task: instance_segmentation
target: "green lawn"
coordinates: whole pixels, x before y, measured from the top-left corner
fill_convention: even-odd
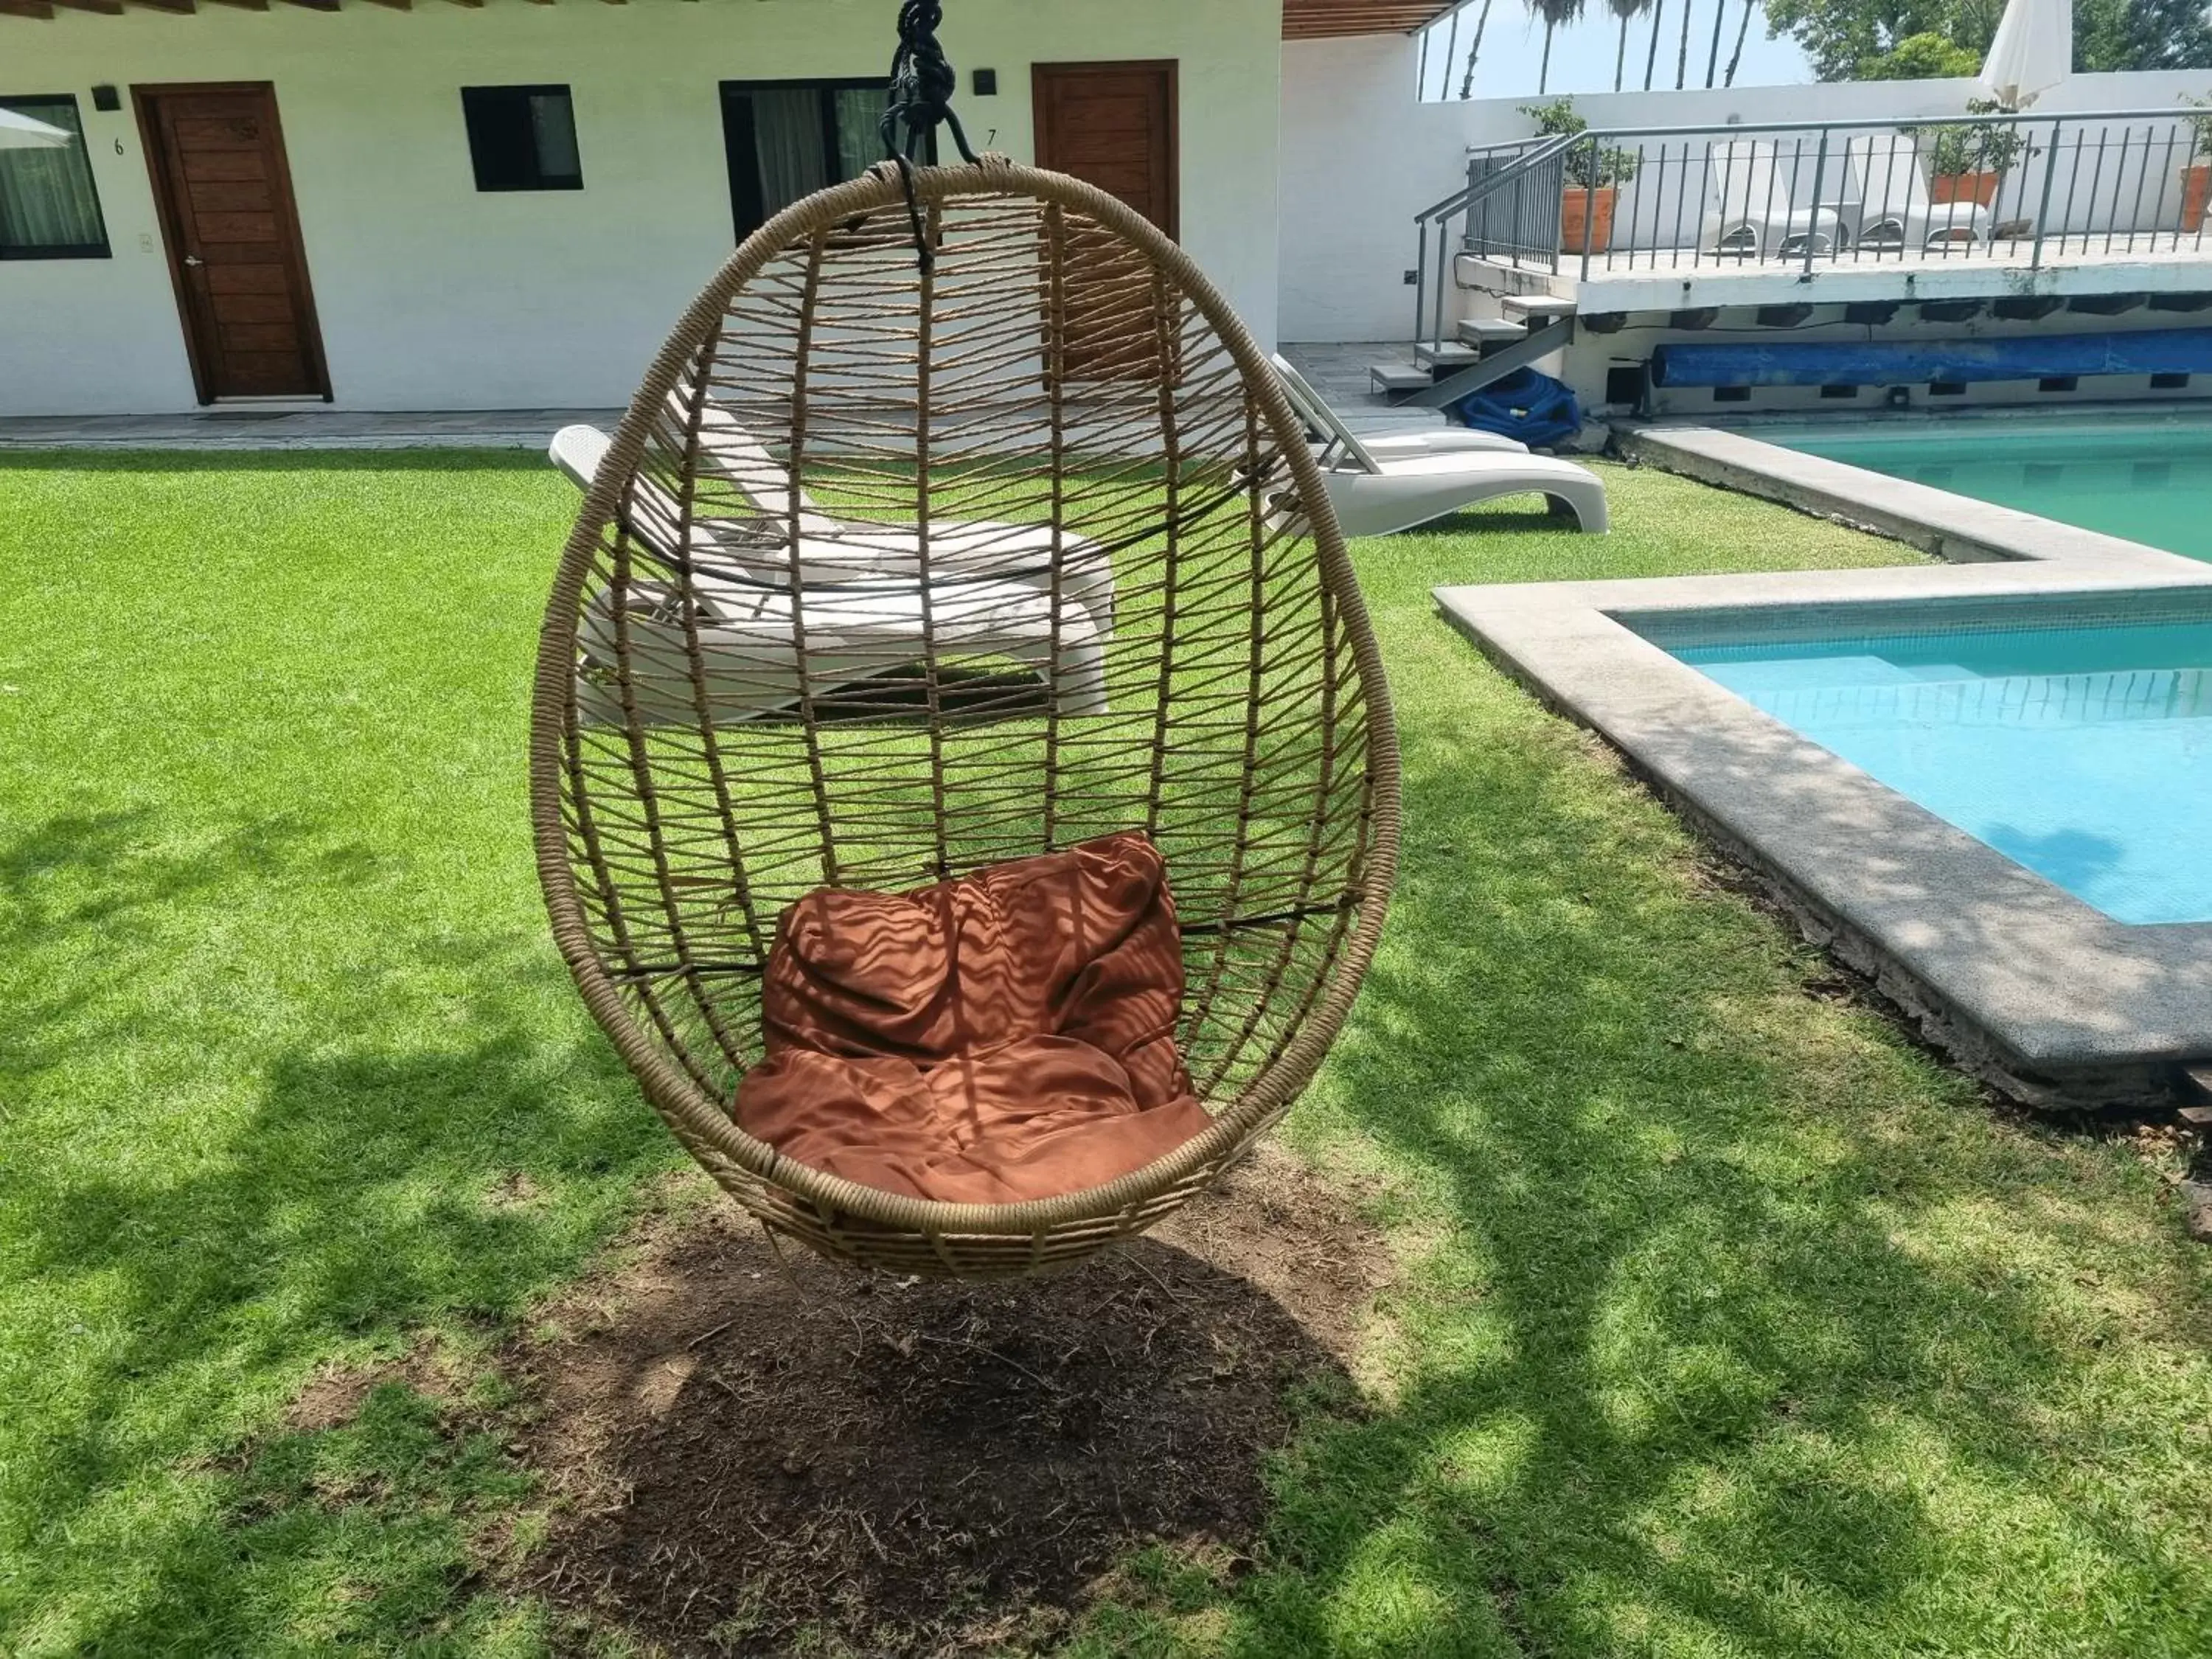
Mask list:
[[[2205,1656],[2212,1642],[2212,1271],[2133,1149],[2015,1124],[1863,1009],[1806,992],[1821,963],[1711,874],[1686,835],[1586,736],[1540,712],[1431,616],[1433,583],[1894,562],[1901,549],[1661,475],[1610,469],[1617,533],[1583,540],[1526,514],[1493,513],[1357,550],[1395,681],[1407,757],[1407,857],[1386,945],[1347,1034],[1292,1126],[1294,1144],[1372,1184],[1403,1266],[1363,1363],[1371,1411],[1322,1413],[1273,1471],[1279,1501],[1259,1571],[1231,1583],[1152,1558],[1079,1639],[1086,1651],[1269,1654]],[[335,1431],[276,1433],[285,1403],[322,1363],[396,1352],[427,1328],[469,1353],[592,1256],[682,1161],[592,1029],[547,939],[528,848],[522,775],[525,688],[540,600],[574,494],[528,458],[329,455],[0,458],[0,1651],[27,1655],[542,1650],[548,1621],[471,1571],[471,1538],[521,1489],[497,1451],[398,1389]]]

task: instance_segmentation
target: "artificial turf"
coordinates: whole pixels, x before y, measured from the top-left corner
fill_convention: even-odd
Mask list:
[[[1357,1413],[1321,1404],[1272,1470],[1277,1507],[1255,1571],[1233,1577],[1158,1553],[1137,1560],[1075,1644],[1103,1653],[2203,1656],[2212,1644],[2212,1277],[2134,1146],[2038,1128],[1991,1109],[1873,1012],[1830,994],[1821,962],[1729,885],[1594,740],[1539,710],[1431,615],[1434,583],[1897,562],[1901,549],[1662,475],[1608,468],[1617,532],[1589,539],[1506,509],[1355,550],[1392,674],[1406,756],[1407,846],[1391,928],[1355,1016],[1289,1136],[1368,1190],[1403,1267],[1373,1322]],[[483,1439],[396,1387],[340,1423],[283,1429],[284,1408],[320,1367],[397,1352],[433,1330],[458,1354],[482,1349],[664,1190],[679,1158],[590,1025],[544,934],[523,806],[525,690],[538,608],[574,495],[540,463],[465,454],[69,455],[0,459],[0,1650],[14,1653],[539,1652],[562,1634],[483,1569],[485,1549],[529,1550],[502,1519],[527,1483]]]

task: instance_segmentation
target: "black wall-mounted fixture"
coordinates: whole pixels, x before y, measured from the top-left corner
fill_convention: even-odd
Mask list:
[[[998,92],[998,76],[994,68],[978,68],[972,72],[972,90],[975,96],[995,96]]]
[[[113,112],[120,111],[121,104],[118,88],[112,84],[99,84],[90,88],[94,108],[99,112]]]

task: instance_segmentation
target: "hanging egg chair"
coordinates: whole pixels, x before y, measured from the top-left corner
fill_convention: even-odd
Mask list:
[[[1051,1270],[1147,1228],[1211,1183],[1280,1116],[1314,1073],[1353,1000],[1382,927],[1399,836],[1397,751],[1378,653],[1320,476],[1267,361],[1193,263],[1147,220],[1086,183],[988,157],[972,166],[879,168],[789,207],[746,240],[678,323],[602,455],[555,580],[535,678],[531,761],[537,854],[556,939],[591,1009],[678,1138],[769,1232],[868,1269],[977,1279]],[[895,892],[1133,829],[1152,838],[1172,877],[1186,986],[1177,1038],[1210,1127],[1156,1162],[1095,1189],[998,1206],[929,1202],[874,1189],[794,1161],[738,1127],[732,1093],[762,1053],[762,976],[785,908],[823,885]]]

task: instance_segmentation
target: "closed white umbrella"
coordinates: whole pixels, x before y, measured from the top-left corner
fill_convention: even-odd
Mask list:
[[[2058,84],[2070,75],[2073,39],[2073,0],[2008,0],[1980,75],[1981,88],[1989,97],[2010,110],[2031,106],[2040,94]]]
[[[37,149],[65,147],[73,141],[73,135],[68,131],[0,106],[0,149],[22,148]]]

